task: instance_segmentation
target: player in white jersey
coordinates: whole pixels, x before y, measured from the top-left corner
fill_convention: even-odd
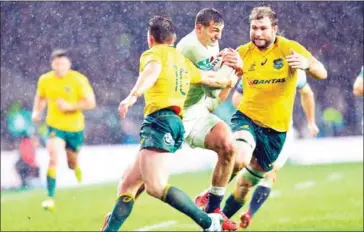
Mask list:
[[[276,176],[279,169],[283,167],[287,160],[289,155],[287,151],[287,146],[291,145],[294,139],[293,130],[293,121],[291,127],[287,134],[287,139],[285,144],[278,158],[274,163],[274,169],[266,174],[264,178],[257,186],[252,196],[249,207],[248,211],[242,214],[241,219],[241,224],[243,228],[247,228],[250,223],[252,218],[258,210],[268,198],[272,188],[272,186],[276,181]],[[311,88],[307,82],[306,73],[300,69],[297,82],[297,91],[299,92],[301,100],[301,104],[304,110],[310,133],[314,137],[318,134],[319,130],[316,124],[315,117],[315,104],[314,95]],[[243,88],[242,83],[240,80],[233,95],[232,100],[233,105],[237,108],[240,102],[243,95]]]
[[[203,148],[215,151],[218,155],[218,161],[213,172],[212,185],[209,190],[209,201],[205,209],[208,212],[220,212],[220,204],[224,195],[226,186],[232,173],[235,154],[234,155],[233,135],[228,125],[219,118],[213,114],[207,109],[205,100],[206,96],[210,96],[216,99],[220,102],[226,99],[231,89],[215,90],[209,88],[205,88],[199,85],[191,85],[184,107],[184,116],[183,121],[186,133],[186,142],[192,147],[196,147]],[[202,70],[213,70],[222,75],[229,75],[233,82],[237,82],[237,77],[234,72],[242,67],[242,62],[235,51],[231,49],[227,51],[236,54],[237,63],[231,67],[225,65],[221,65],[218,55],[225,55],[224,51],[219,53],[219,47],[218,40],[220,40],[224,24],[221,14],[216,10],[211,8],[207,8],[202,10],[196,15],[195,29],[187,35],[177,44],[177,48],[198,67]]]

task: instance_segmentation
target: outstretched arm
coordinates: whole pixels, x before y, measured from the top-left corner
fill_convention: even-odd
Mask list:
[[[312,90],[308,84],[306,84],[303,88],[298,90],[300,94],[301,104],[303,109],[305,113],[306,119],[308,123],[308,127],[310,131],[311,135],[315,137],[318,134],[319,130],[316,124],[315,117],[315,105],[314,94]]]
[[[136,83],[131,91],[127,97],[119,104],[119,108],[118,108],[120,116],[123,120],[125,118],[129,108],[130,107],[134,104],[139,96],[143,95],[143,93],[154,85],[158,78],[162,69],[160,62],[150,61],[144,68],[142,72],[140,72],[139,76]]]

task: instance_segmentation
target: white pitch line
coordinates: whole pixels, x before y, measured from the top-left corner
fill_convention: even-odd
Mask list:
[[[283,223],[287,223],[291,220],[288,218],[281,218],[280,217],[279,222]]]
[[[273,198],[280,197],[281,196],[281,192],[278,190],[274,190],[270,193],[270,197]]]
[[[308,181],[304,182],[301,182],[294,185],[294,188],[297,189],[301,189],[310,188],[316,185],[316,182],[314,181]]]
[[[135,230],[133,231],[149,231],[154,229],[167,228],[171,226],[176,224],[178,222],[176,221],[165,221],[167,222],[163,222],[155,224],[148,226],[143,227]]]
[[[327,180],[331,181],[335,181],[339,180],[343,178],[343,174],[335,172],[332,173],[331,173],[327,176]]]

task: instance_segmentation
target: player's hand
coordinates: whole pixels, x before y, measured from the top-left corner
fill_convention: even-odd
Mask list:
[[[296,53],[293,49],[290,49],[290,55],[286,56],[286,59],[289,65],[290,66],[295,69],[299,69],[306,70],[309,68],[310,64],[309,60],[305,58],[305,57],[300,54]]]
[[[308,126],[308,128],[311,134],[311,136],[316,137],[319,132],[319,129],[317,125],[315,124],[317,123],[309,123]]]
[[[125,119],[129,108],[131,106],[136,102],[137,98],[136,96],[130,96],[130,95],[122,101],[120,103],[118,108],[119,114],[121,119]]]
[[[223,64],[233,68],[233,69],[237,70],[242,68],[243,64],[243,62],[238,52],[231,48],[226,48],[228,49],[224,49],[217,55],[222,57]]]
[[[60,111],[65,112],[71,112],[75,110],[73,105],[67,102],[63,99],[58,99],[57,102],[57,107],[58,107]]]
[[[32,114],[32,121],[35,123],[39,123],[41,120],[41,116],[39,112],[37,112],[33,111]]]

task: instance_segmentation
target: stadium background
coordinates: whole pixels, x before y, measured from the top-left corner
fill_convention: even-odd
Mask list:
[[[149,17],[155,14],[169,15],[177,27],[178,40],[193,29],[196,12],[205,7],[214,7],[224,15],[225,27],[220,44],[221,48],[230,47],[234,48],[249,41],[249,14],[252,8],[263,4],[258,2],[1,2],[1,160],[9,152],[16,154],[20,136],[34,130],[44,136],[44,127],[34,127],[29,121],[37,80],[40,74],[49,70],[49,56],[53,48],[68,48],[72,50],[73,68],[87,75],[96,93],[98,106],[95,110],[86,113],[85,145],[134,144],[138,142],[138,132],[142,117],[143,100],[139,100],[126,121],[120,122],[117,112],[117,105],[132,87],[137,77],[140,54],[147,49],[146,36],[146,24]],[[265,2],[278,14],[280,31],[285,36],[299,42],[309,49],[327,67],[329,78],[324,81],[308,80],[315,94],[316,102],[316,119],[321,131],[317,140],[331,138],[335,141],[342,141],[346,138],[362,139],[363,98],[353,97],[352,85],[363,64],[363,2]],[[266,208],[259,213],[251,228],[263,230],[296,229],[314,229],[325,230],[346,229],[363,230],[363,224],[363,168],[361,159],[356,163],[348,163],[308,166],[289,166],[283,170],[276,188],[281,192],[280,200],[269,200]],[[59,196],[65,205],[53,216],[40,211],[39,206],[45,190],[35,190],[17,193],[2,191],[1,209],[9,212],[1,215],[2,230],[47,230],[51,228],[57,230],[98,230],[103,214],[111,207],[116,188],[114,183],[102,187],[95,185],[74,189],[60,190]],[[150,224],[178,220],[177,226],[172,223],[169,229],[195,229],[188,220],[165,207],[153,218],[149,215],[160,204],[143,195],[140,204],[147,207],[147,215],[137,206],[135,215],[125,229],[132,230]],[[186,185],[193,174],[182,174],[172,178],[173,182],[185,187],[192,196],[207,186],[209,178],[206,170],[194,175],[195,185]],[[296,98],[294,118],[294,123],[298,138],[305,142],[309,136],[303,112]],[[297,183],[319,178],[327,180],[318,186],[309,186],[305,191],[295,189],[297,196],[289,192]],[[233,111],[228,101],[216,113],[228,120]],[[12,215],[21,217],[22,223],[14,223]],[[73,218],[68,214],[77,211],[83,211]],[[312,214],[311,210],[318,213],[307,219],[307,214]],[[278,218],[281,213],[292,217]],[[191,226],[182,227],[180,221]],[[143,224],[137,217],[143,217]],[[109,158],[103,153],[103,159]],[[311,147],[308,152],[317,148]],[[331,148],[335,149],[334,141]]]

